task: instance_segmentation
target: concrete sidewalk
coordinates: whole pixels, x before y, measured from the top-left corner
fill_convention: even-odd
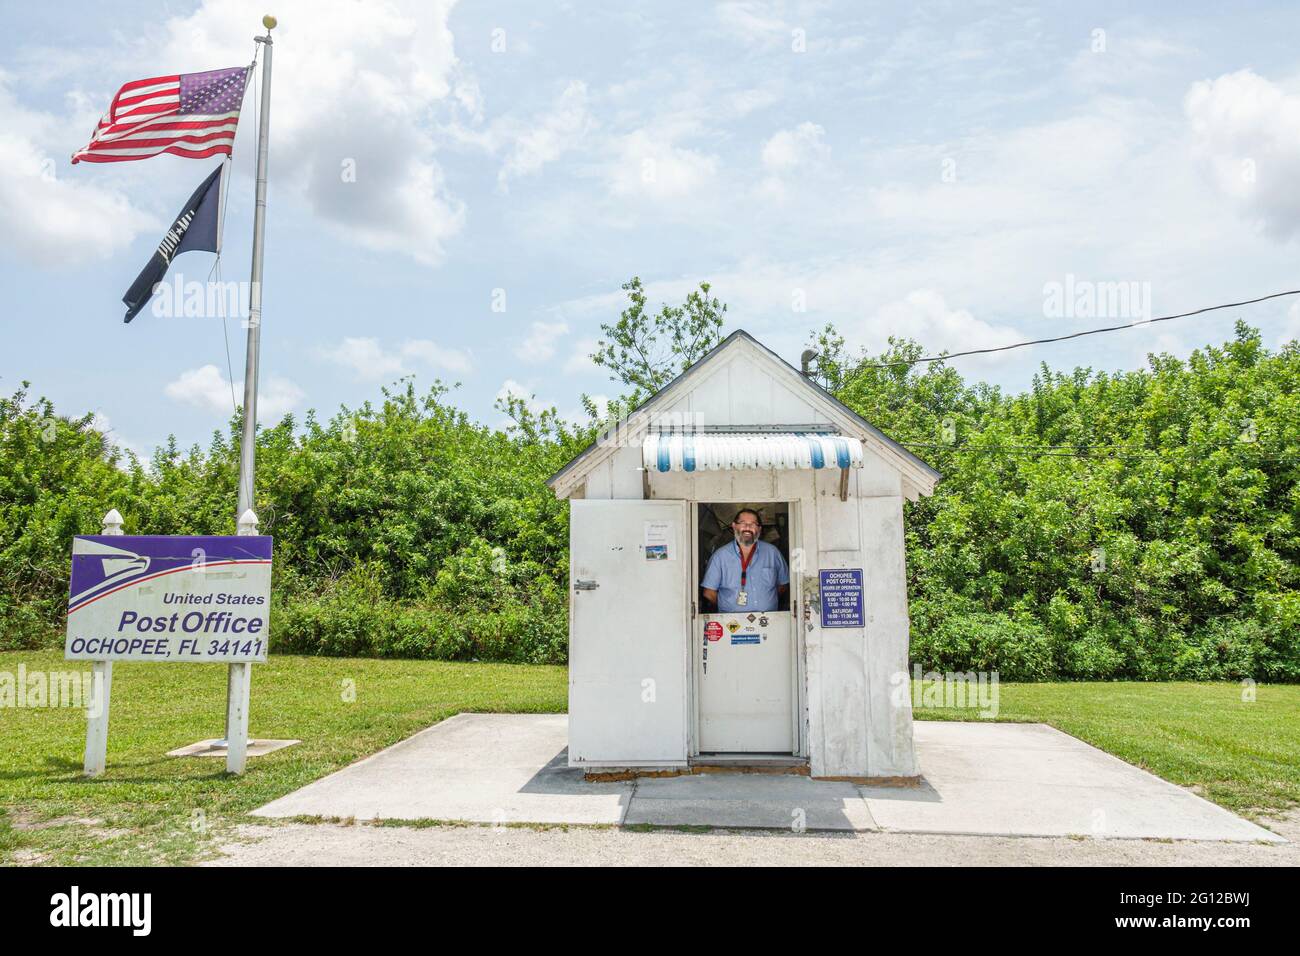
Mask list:
[[[916,722],[915,735],[924,784],[916,789],[872,788],[789,775],[757,774],[711,774],[590,784],[566,765],[567,718],[563,715],[460,714],[254,811],[264,817],[316,816],[370,820],[440,820],[498,824],[521,823],[739,827],[1000,836],[1066,836],[1284,842],[1282,838],[1186,791],[1043,724]]]

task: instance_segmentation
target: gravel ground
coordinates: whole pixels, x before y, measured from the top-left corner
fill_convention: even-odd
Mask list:
[[[728,865],[1078,865],[1300,866],[1300,812],[1299,808],[1284,815],[1256,820],[1292,842],[1280,845],[1177,841],[1019,838],[878,833],[835,834],[774,831],[635,831],[613,828],[539,828],[475,826],[402,827],[325,824],[246,825],[238,828],[234,839],[221,846],[222,855],[204,866],[349,866],[564,865],[587,866],[657,865],[715,866]]]

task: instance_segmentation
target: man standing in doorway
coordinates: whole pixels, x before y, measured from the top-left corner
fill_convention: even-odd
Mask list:
[[[762,524],[758,513],[750,509],[742,509],[731,523],[735,541],[721,547],[711,556],[702,583],[704,597],[724,613],[774,611],[778,609],[779,599],[788,591],[789,575],[787,563],[777,548],[761,539]]]

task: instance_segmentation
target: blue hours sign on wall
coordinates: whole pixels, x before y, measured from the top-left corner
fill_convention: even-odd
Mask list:
[[[862,569],[833,569],[820,571],[821,627],[831,628],[864,627],[863,573]]]

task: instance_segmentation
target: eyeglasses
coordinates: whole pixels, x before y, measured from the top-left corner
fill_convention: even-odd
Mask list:
[[[736,526],[740,528],[759,529],[761,526],[755,523],[745,522],[736,522]]]

